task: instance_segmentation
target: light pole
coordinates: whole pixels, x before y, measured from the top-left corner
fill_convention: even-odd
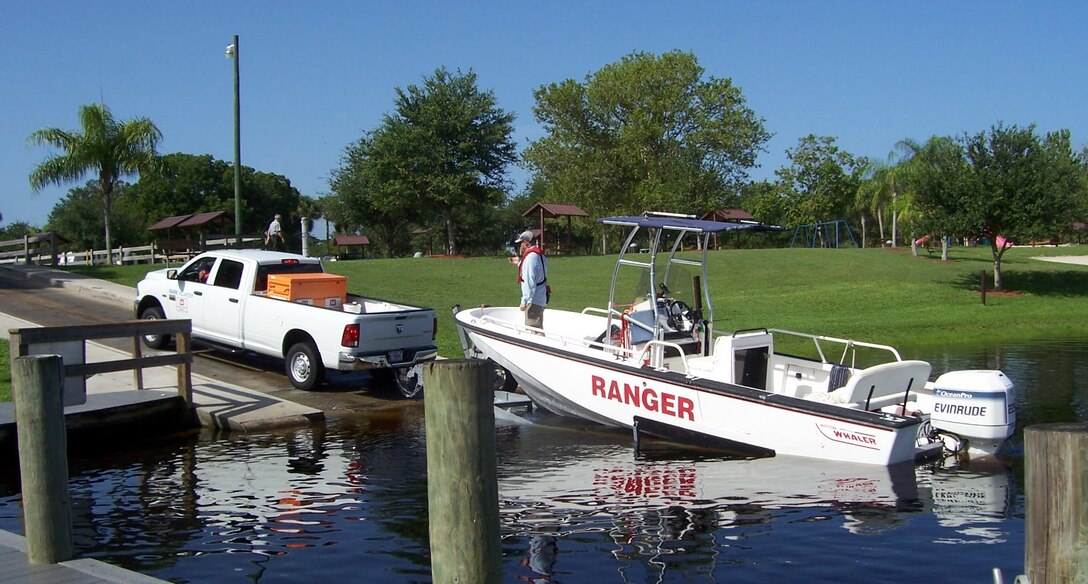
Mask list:
[[[233,44],[226,46],[226,57],[233,60],[234,80],[234,179],[236,247],[240,248],[242,244],[242,220],[240,190],[240,87],[239,60],[239,35],[233,35]]]

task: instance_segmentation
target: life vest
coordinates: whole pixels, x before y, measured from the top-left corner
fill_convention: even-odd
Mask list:
[[[546,268],[546,263],[543,261],[544,253],[542,249],[537,246],[533,246],[528,248],[519,261],[518,266],[518,270],[517,281],[519,284],[523,282],[522,270],[522,266],[525,260],[530,254],[535,253],[540,254],[542,261],[542,266],[545,272],[544,279],[535,284],[538,286],[547,282]]]

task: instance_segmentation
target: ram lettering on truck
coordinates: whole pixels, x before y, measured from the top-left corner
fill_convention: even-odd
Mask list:
[[[392,378],[407,397],[418,395],[422,388],[420,365],[437,357],[435,342],[437,322],[434,310],[347,293],[345,277],[325,273],[320,260],[298,255],[258,250],[224,250],[202,253],[180,267],[149,272],[138,284],[134,308],[137,319],[191,319],[193,341],[231,350],[248,351],[284,359],[287,376],[296,388],[309,390],[319,386],[327,369],[346,371],[366,369],[380,377]],[[150,334],[142,339],[149,348],[163,349],[170,339]]]

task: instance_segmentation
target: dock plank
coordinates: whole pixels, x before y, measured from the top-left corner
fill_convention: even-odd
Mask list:
[[[27,556],[25,538],[17,534],[0,530],[0,584],[165,584],[166,581],[125,569],[92,559],[76,559],[56,564],[31,565]]]

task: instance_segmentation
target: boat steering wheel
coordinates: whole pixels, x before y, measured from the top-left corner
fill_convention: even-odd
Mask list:
[[[674,299],[669,299],[666,312],[667,323],[675,330],[680,331],[686,331],[691,329],[694,323],[692,310],[687,304],[680,300]]]

